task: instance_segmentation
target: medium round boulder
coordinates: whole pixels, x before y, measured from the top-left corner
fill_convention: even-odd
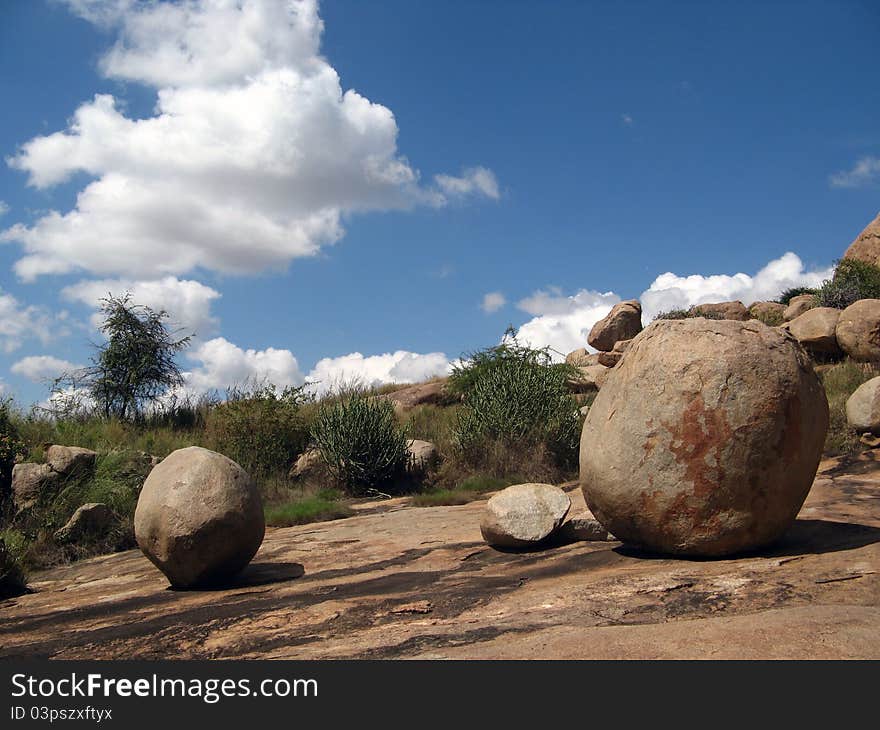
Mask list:
[[[480,528],[484,540],[492,546],[513,548],[534,546],[545,540],[561,525],[571,506],[570,498],[558,487],[549,484],[527,483],[509,487],[490,498],[486,506]]]
[[[689,311],[690,315],[694,317],[703,317],[715,319],[743,321],[750,319],[750,314],[742,302],[738,300],[723,302],[705,303],[692,306]]]
[[[816,307],[809,310],[784,325],[806,350],[812,355],[825,356],[841,355],[841,351],[836,336],[836,328],[841,314],[840,310],[827,307]]]
[[[746,322],[699,319],[657,320],[635,339],[620,364],[609,373],[584,422],[580,450],[580,480],[585,499],[594,516],[618,539],[657,551],[675,554],[717,556],[758,547],[774,541],[792,524],[812,484],[821,455],[829,418],[825,393],[805,352],[789,333],[754,320]]]
[[[611,351],[618,341],[631,339],[643,329],[641,320],[642,308],[639,300],[629,300],[614,305],[608,315],[598,322],[592,327],[588,337],[588,345],[600,351]]]
[[[814,294],[803,294],[792,297],[783,312],[783,321],[790,321],[796,318],[816,305],[816,299]]]
[[[880,375],[869,380],[858,387],[847,400],[845,407],[847,422],[856,431],[862,433],[867,432],[880,433]]]
[[[836,336],[839,344],[845,353],[855,360],[867,362],[880,360],[880,299],[863,299],[855,302],[841,312],[836,329]]]
[[[786,308],[783,304],[772,301],[760,301],[752,304],[749,308],[749,314],[751,318],[759,320],[768,325],[773,326],[780,324],[783,320],[783,314]]]
[[[254,481],[237,463],[218,453],[199,447],[188,447],[172,453],[153,469],[143,485],[134,516],[135,537],[142,551],[166,576],[174,588],[187,588],[215,584],[232,577],[247,565],[260,547],[265,531],[264,515],[260,496]]]
[[[598,354],[594,353],[590,353],[584,348],[580,348],[569,353],[565,359],[566,364],[572,365],[576,367],[585,367],[595,365],[598,363]]]

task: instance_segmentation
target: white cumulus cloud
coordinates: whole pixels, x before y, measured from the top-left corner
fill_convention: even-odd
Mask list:
[[[23,305],[14,296],[0,292],[0,350],[9,353],[19,348],[25,340],[34,338],[38,340],[44,345],[48,345],[54,337],[65,334],[63,328],[56,332],[56,324],[52,317],[44,308],[33,305]]]
[[[185,390],[196,394],[217,390],[221,391],[234,386],[242,386],[249,382],[268,382],[280,387],[301,385],[304,381],[297,360],[289,350],[269,347],[263,350],[243,349],[222,337],[218,337],[202,343],[186,353],[186,358],[195,364],[193,368],[184,372]]]
[[[74,11],[117,32],[117,42],[99,61],[105,76],[147,84],[158,92],[154,115],[142,119],[129,118],[116,98],[102,93],[77,108],[67,129],[29,140],[7,162],[28,175],[29,185],[47,189],[83,171],[93,178],[78,194],[74,209],[50,212],[29,225],[17,224],[0,233],[0,240],[20,242],[26,254],[15,263],[16,273],[27,282],[41,275],[86,271],[98,276],[124,276],[136,269],[142,279],[184,274],[198,268],[241,274],[282,267],[295,258],[309,256],[343,236],[342,217],[351,212],[443,204],[466,195],[498,198],[498,184],[490,170],[474,166],[459,177],[438,175],[430,186],[421,185],[418,172],[397,150],[398,126],[391,110],[342,85],[337,72],[319,52],[323,26],[315,0],[191,0],[179,3],[68,0]]]
[[[754,275],[748,275],[744,273],[709,275],[696,274],[683,276],[669,272],[659,275],[640,298],[643,308],[643,321],[648,322],[661,312],[673,309],[685,309],[696,304],[734,300],[740,300],[747,306],[756,301],[772,300],[787,288],[802,286],[815,287],[832,275],[832,268],[807,271],[801,259],[794,253],[788,252],[779,258],[771,261]]]
[[[609,312],[613,305],[621,301],[619,296],[612,292],[601,293],[589,290],[581,290],[569,297],[556,288],[546,290],[540,290],[519,302],[517,307],[535,316],[519,327],[517,337],[521,343],[536,348],[550,347],[555,360],[561,360],[570,351],[587,346],[587,337],[592,326]]]
[[[481,307],[485,313],[492,313],[496,312],[506,305],[506,298],[502,292],[490,292],[484,295],[481,305]]]
[[[68,361],[51,356],[45,355],[41,356],[30,356],[23,358],[12,365],[10,369],[12,373],[22,376],[34,382],[46,382],[67,373],[71,373],[82,367]]]
[[[462,175],[457,177],[444,174],[435,175],[435,182],[440,191],[451,198],[460,198],[478,193],[497,201],[501,197],[496,177],[492,171],[482,167],[476,167],[464,171]]]
[[[313,383],[316,392],[323,393],[338,386],[356,383],[369,387],[390,383],[409,383],[422,381],[435,376],[448,375],[451,365],[445,354],[439,352],[422,354],[400,350],[392,353],[370,356],[366,356],[357,352],[333,358],[325,358],[319,361],[306,378],[307,382]]]
[[[182,329],[184,334],[195,334],[200,340],[217,332],[218,322],[211,312],[212,303],[222,295],[212,288],[193,280],[181,280],[171,275],[160,279],[145,281],[137,281],[126,279],[87,280],[64,288],[61,295],[67,299],[81,302],[95,309],[90,321],[95,328],[99,328],[103,320],[99,310],[100,300],[110,295],[117,297],[129,291],[133,303],[149,307],[157,311],[164,309],[169,315],[169,325]]]
[[[864,157],[856,162],[852,169],[838,172],[830,176],[829,180],[832,187],[838,187],[853,188],[865,186],[880,181],[880,158],[874,157]]]
[[[659,275],[639,298],[643,308],[642,323],[647,324],[660,312],[675,309],[685,309],[696,304],[739,299],[747,306],[756,301],[772,300],[786,289],[798,286],[815,287],[831,276],[833,268],[806,271],[802,261],[796,254],[789,252],[771,261],[755,274],[711,275],[696,274],[683,276],[669,272]],[[538,291],[518,303],[519,308],[535,316],[518,329],[518,340],[533,347],[549,347],[557,352],[556,359],[573,350],[583,347],[588,349],[587,338],[591,327],[609,312],[612,306],[622,299],[613,292],[601,293],[584,289],[573,295],[566,295],[556,287]]]

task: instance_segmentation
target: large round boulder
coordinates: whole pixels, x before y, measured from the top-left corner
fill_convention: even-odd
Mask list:
[[[845,405],[845,410],[848,424],[858,432],[880,433],[880,376],[871,379],[859,386],[848,399]]]
[[[811,486],[820,459],[829,419],[825,393],[805,352],[789,333],[754,321],[742,322],[696,319],[655,321],[633,341],[624,359],[609,373],[584,422],[580,450],[581,486],[588,506],[595,516],[616,538],[660,552],[705,556],[723,555],[766,545],[780,536],[793,522]]]
[[[843,351],[853,359],[867,362],[880,360],[880,299],[863,299],[855,302],[841,312],[836,328],[836,336],[839,344]]]
[[[836,328],[841,314],[840,310],[827,307],[817,307],[808,310],[799,316],[784,325],[799,342],[810,354],[820,356],[830,356],[839,355],[841,351],[836,336]]]
[[[480,526],[483,539],[492,546],[515,548],[534,546],[544,541],[562,524],[571,506],[570,498],[558,487],[548,484],[529,483],[510,486],[495,495],[488,501]]]
[[[218,453],[199,447],[189,447],[173,452],[152,470],[144,484],[136,507],[134,519],[135,536],[142,551],[165,575],[174,588],[189,588],[219,583],[233,576],[246,566],[260,547],[265,531],[264,515],[260,495],[253,480],[237,463]]]
[[[618,341],[631,339],[643,329],[641,320],[642,308],[639,300],[630,300],[614,305],[608,315],[597,322],[592,328],[588,337],[588,345],[600,351],[611,351]]]

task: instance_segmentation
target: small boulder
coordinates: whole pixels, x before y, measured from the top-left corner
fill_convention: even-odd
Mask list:
[[[48,448],[46,456],[48,464],[53,471],[63,475],[82,474],[94,468],[97,453],[89,449],[59,445],[53,445]]]
[[[585,367],[578,367],[578,373],[573,377],[567,381],[569,389],[574,393],[584,393],[599,390],[604,382],[609,370],[606,366],[599,364]]]
[[[451,404],[455,400],[446,389],[446,380],[439,380],[434,382],[416,384],[402,387],[398,390],[377,396],[377,400],[387,400],[391,402],[396,412],[402,415],[418,405],[436,405],[440,406]]]
[[[609,534],[603,525],[593,518],[581,518],[568,519],[559,529],[559,537],[567,542],[584,541],[605,541],[609,539]]]
[[[611,351],[618,341],[631,339],[643,329],[641,320],[642,308],[639,300],[630,300],[614,305],[608,315],[593,325],[588,337],[588,345],[600,351]]]
[[[259,492],[253,480],[237,463],[218,453],[199,447],[188,447],[173,452],[151,471],[143,486],[134,515],[135,537],[142,551],[166,576],[174,588],[189,588],[218,583],[232,577],[247,565],[261,545],[265,529],[264,515]]]
[[[784,320],[785,305],[778,302],[770,301],[754,302],[749,308],[749,313],[751,317],[760,321],[770,326],[775,326],[781,324]]]
[[[855,302],[841,312],[836,329],[836,336],[841,349],[854,360],[868,362],[880,360],[880,299],[863,299]]]
[[[615,343],[614,348],[609,352],[602,352],[598,353],[598,363],[607,367],[612,367],[616,366],[628,348],[632,340],[624,340]]]
[[[516,548],[534,546],[544,541],[561,525],[571,507],[571,501],[564,491],[557,487],[549,484],[528,483],[511,486],[493,496],[487,503],[480,527],[483,538],[488,544],[498,547]]]
[[[783,321],[790,321],[796,318],[816,305],[816,300],[814,295],[810,294],[802,294],[791,298],[788,305],[783,312]]]
[[[746,321],[751,318],[748,310],[741,301],[736,300],[732,301],[711,303],[706,303],[695,305],[690,308],[689,313],[692,317],[704,317],[714,319],[742,321]]]
[[[634,340],[625,358],[610,372],[583,425],[580,455],[580,482],[590,512],[618,539],[664,553],[714,557],[768,545],[791,526],[810,489],[822,454],[829,418],[826,395],[806,353],[789,332],[754,321],[741,322],[695,319],[655,321]]]
[[[288,476],[294,480],[300,480],[305,479],[312,475],[323,464],[323,460],[320,449],[314,448],[308,448],[298,458],[289,471]]]
[[[11,484],[14,508],[17,512],[32,507],[47,490],[57,486],[60,476],[47,464],[25,463],[18,463],[13,466]]]
[[[112,512],[106,504],[100,503],[87,503],[80,506],[74,513],[64,526],[54,533],[55,540],[61,543],[76,541],[87,535],[98,536],[105,534],[112,523]]]
[[[841,314],[840,310],[827,307],[817,307],[809,310],[784,325],[806,350],[812,355],[841,355],[841,350],[837,342],[836,330],[837,324]]]
[[[411,439],[407,442],[410,470],[417,472],[425,472],[438,457],[438,452],[436,447],[432,442],[415,439]]]
[[[880,433],[880,376],[871,379],[859,386],[846,401],[845,410],[848,424],[858,432]]]
[[[844,259],[856,259],[876,266],[880,266],[880,212],[873,221],[871,221],[868,225],[856,238],[847,249],[844,255]]]
[[[598,354],[594,353],[590,353],[584,348],[580,348],[569,353],[565,359],[566,364],[572,365],[576,367],[585,367],[598,364]]]

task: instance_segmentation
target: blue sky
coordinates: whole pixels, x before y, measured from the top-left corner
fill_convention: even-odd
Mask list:
[[[723,3],[445,2],[331,0],[307,2],[149,4],[128,2],[9,0],[0,7],[0,88],[5,107],[0,119],[0,201],[0,380],[24,404],[46,397],[45,379],[62,366],[87,362],[97,298],[128,287],[145,304],[164,307],[199,336],[182,363],[192,389],[221,388],[251,375],[265,375],[281,384],[359,376],[370,382],[415,379],[443,371],[460,353],[497,342],[507,324],[515,324],[528,341],[564,352],[584,344],[589,327],[618,299],[641,297],[648,318],[661,309],[704,301],[770,298],[787,285],[817,282],[880,208],[880,73],[875,59],[880,10],[875,2]]]

